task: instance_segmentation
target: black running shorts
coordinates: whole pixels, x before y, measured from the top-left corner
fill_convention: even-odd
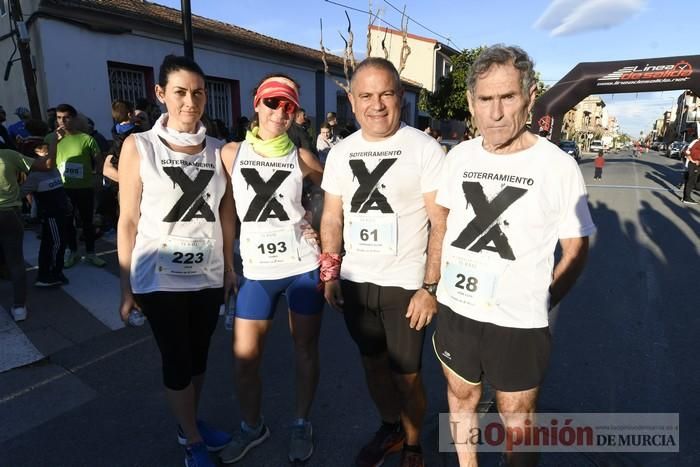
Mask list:
[[[341,285],[344,300],[343,315],[350,334],[363,356],[372,357],[387,353],[391,370],[402,375],[420,372],[425,329],[418,331],[409,327],[409,320],[405,317],[410,301],[417,290],[408,290],[398,287],[381,286],[370,283],[359,283],[342,280]]]
[[[473,320],[458,314],[443,304],[439,304],[436,328],[433,338],[434,351],[440,361],[462,379],[477,385],[484,378],[497,390],[507,392],[522,391],[538,387],[543,380],[549,359],[550,349],[550,336],[549,327],[528,329],[505,327]]]

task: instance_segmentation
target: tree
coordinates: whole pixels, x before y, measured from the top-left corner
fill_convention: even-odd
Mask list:
[[[463,50],[461,53],[451,56],[452,70],[445,76],[439,79],[436,91],[432,93],[422,88],[419,98],[419,109],[428,113],[433,118],[440,120],[447,120],[451,119],[464,121],[468,128],[470,127],[471,113],[467,101],[467,77],[474,62],[485,48],[484,46],[476,48]],[[550,87],[543,84],[539,72],[536,72],[537,86],[537,99]]]
[[[432,93],[422,88],[419,100],[419,109],[428,113],[435,119],[444,120],[453,119],[468,122],[471,117],[466,98],[467,84],[467,77],[473,63],[485,47],[479,47],[472,49],[466,49],[450,58],[452,63],[452,70],[445,76],[439,78],[436,91]]]

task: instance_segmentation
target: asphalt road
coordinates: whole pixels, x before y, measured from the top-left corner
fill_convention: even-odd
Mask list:
[[[587,153],[579,163],[587,183],[592,214],[599,230],[592,240],[588,266],[573,291],[552,314],[553,350],[549,372],[541,392],[540,409],[547,412],[680,413],[680,454],[544,453],[541,466],[700,466],[700,412],[696,402],[700,379],[700,369],[696,359],[699,300],[697,279],[700,275],[700,207],[681,204],[674,184],[681,178],[681,164],[650,152],[635,160],[629,153],[609,154],[602,181],[593,181],[592,155]],[[4,317],[0,323],[0,467],[47,466],[182,466],[183,454],[175,442],[175,424],[166,407],[160,382],[159,355],[148,328],[122,328],[115,319],[118,296],[114,242],[101,240],[98,246],[109,264],[105,271],[81,265],[66,272],[73,282],[64,290],[30,290],[30,318],[18,326]],[[326,309],[321,339],[322,373],[312,417],[316,439],[316,453],[306,465],[310,467],[348,467],[360,446],[377,426],[378,419],[367,394],[357,353],[338,314]],[[255,467],[287,465],[288,426],[292,418],[294,396],[292,350],[284,309],[280,307],[266,350],[264,368],[264,414],[273,436],[238,465]],[[230,342],[221,322],[213,339],[201,416],[216,426],[231,430],[240,422],[234,394]],[[428,340],[424,351],[424,379],[428,390],[429,410],[423,442],[428,466],[457,466],[454,454],[437,453],[438,414],[447,410],[444,381]],[[9,308],[9,282],[0,282],[0,305]],[[497,465],[498,455],[481,455],[481,466]],[[36,238],[28,231],[25,249],[35,248]],[[396,455],[384,465],[397,466]]]

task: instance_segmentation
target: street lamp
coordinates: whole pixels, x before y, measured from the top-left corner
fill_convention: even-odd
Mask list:
[[[183,29],[184,45],[184,55],[187,57],[192,59],[194,57],[193,48],[192,33],[191,10],[190,0],[181,0],[181,9]]]

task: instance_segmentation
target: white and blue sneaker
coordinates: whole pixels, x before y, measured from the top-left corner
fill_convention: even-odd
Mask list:
[[[199,442],[185,448],[186,457],[185,458],[185,467],[216,467],[210,458],[207,448],[203,442]]]
[[[203,443],[206,447],[208,451],[215,452],[219,451],[225,447],[233,438],[227,433],[223,431],[214,429],[210,427],[202,421],[198,419],[197,426],[202,438]],[[182,429],[178,425],[177,436],[178,444],[185,446],[189,443]]]

